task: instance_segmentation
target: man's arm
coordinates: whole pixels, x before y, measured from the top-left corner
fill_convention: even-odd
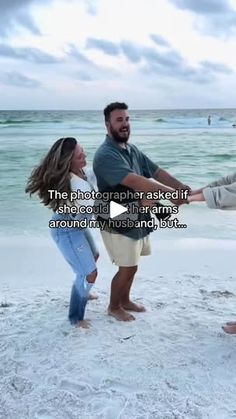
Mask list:
[[[147,193],[148,192],[172,192],[175,190],[174,189],[168,186],[162,184],[156,181],[151,180],[144,177],[136,174],[134,173],[129,173],[121,182],[121,184],[130,188],[134,189],[135,191]],[[170,199],[171,202],[176,205],[180,205],[187,202],[187,200],[175,199]]]
[[[174,189],[186,189],[190,190],[190,187],[186,185],[179,181],[168,173],[168,172],[163,169],[158,168],[154,174],[154,178],[156,181],[161,183]]]

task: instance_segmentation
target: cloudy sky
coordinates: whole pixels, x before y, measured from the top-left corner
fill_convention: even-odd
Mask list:
[[[0,109],[102,109],[108,102],[116,100],[126,101],[132,109],[152,109],[236,107],[236,0],[0,0]]]

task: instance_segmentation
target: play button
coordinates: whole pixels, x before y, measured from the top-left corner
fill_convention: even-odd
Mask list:
[[[110,218],[114,218],[128,211],[128,208],[113,201],[111,201],[110,204]]]
[[[108,224],[111,219],[112,224],[117,223],[121,220],[125,225],[126,220],[130,220],[134,222],[138,219],[137,203],[133,201],[134,202],[129,202],[121,203],[117,202],[113,199],[108,201],[107,199],[96,199],[94,203],[93,212],[95,216],[98,220],[106,220]]]

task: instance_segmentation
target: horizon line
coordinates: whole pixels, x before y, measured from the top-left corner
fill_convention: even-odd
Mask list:
[[[193,110],[236,110],[236,106],[235,108],[229,108],[225,107],[221,108],[220,107],[216,108],[209,108],[211,107],[203,108],[186,108],[182,107],[184,108],[128,108],[128,110],[133,111],[172,111]],[[42,108],[34,109],[24,109],[21,108],[17,109],[0,109],[0,112],[19,111],[71,111],[75,112],[80,111],[84,111],[103,112],[103,109],[62,109],[58,108],[46,109]]]

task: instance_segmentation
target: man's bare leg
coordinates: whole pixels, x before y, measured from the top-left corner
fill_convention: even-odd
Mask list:
[[[121,304],[121,302],[124,290],[127,286],[132,275],[134,276],[133,267],[119,267],[118,271],[112,280],[111,289],[110,304],[108,308],[108,314],[114,317],[118,320],[123,321],[130,321],[135,320],[134,316],[133,316],[125,311]]]
[[[138,304],[130,300],[130,294],[131,286],[132,286],[135,274],[137,272],[138,266],[134,266],[133,268],[132,266],[133,271],[128,282],[127,281],[127,285],[124,289],[123,295],[122,296],[121,303],[122,307],[126,310],[137,312],[145,312],[146,310],[144,306],[140,304]]]

